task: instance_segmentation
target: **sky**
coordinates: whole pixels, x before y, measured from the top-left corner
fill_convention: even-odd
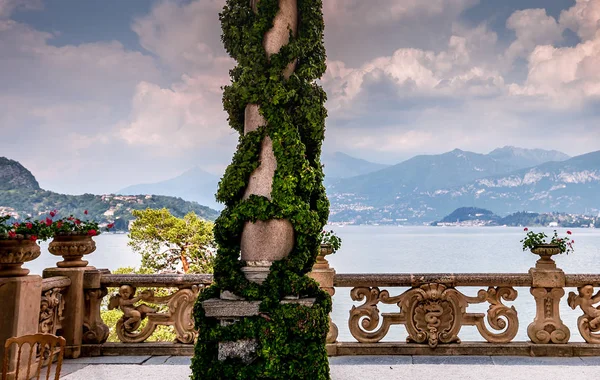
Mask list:
[[[328,70],[320,82],[328,93],[325,153],[338,151],[375,162],[394,164],[418,154],[439,154],[456,148],[482,153],[507,145],[560,150],[572,156],[600,149],[600,0],[324,0],[324,14]],[[228,70],[236,64],[222,48],[218,15],[226,0],[0,0],[0,155],[17,160],[33,172],[43,188],[68,194],[114,192],[127,186],[172,178],[195,166],[220,176],[231,160],[238,139],[229,127],[221,104],[222,86],[229,82]]]

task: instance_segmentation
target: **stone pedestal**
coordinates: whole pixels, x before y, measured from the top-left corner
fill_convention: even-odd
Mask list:
[[[38,333],[40,306],[42,287],[42,280],[40,276],[34,275],[29,276],[0,278],[0,301],[2,305],[0,308],[0,358],[4,357],[4,347],[5,341],[9,338]],[[16,349],[12,349],[9,359],[9,373],[15,371],[16,355]],[[22,359],[22,363],[21,368],[26,368],[28,358]]]
[[[58,276],[66,276],[71,280],[71,284],[64,293],[65,307],[63,314],[64,318],[62,323],[63,329],[62,335],[66,341],[65,358],[78,358],[81,353],[85,307],[84,280],[84,275],[87,270],[94,270],[97,268],[91,267],[75,267],[73,268],[48,268],[43,271],[43,277],[48,278]]]
[[[566,280],[564,272],[558,268],[549,255],[540,255],[543,257],[536,262],[536,267],[529,270],[529,272],[532,277],[532,286],[530,293],[534,296],[536,303],[536,316],[533,322],[528,326],[527,333],[532,342],[538,344],[545,344],[550,343],[563,344],[568,343],[570,336],[570,332],[567,326],[561,321],[559,307],[561,298],[565,295],[564,289]]]
[[[331,296],[335,295],[334,280],[336,272],[333,268],[331,268],[324,254],[327,251],[321,248],[321,253],[318,257],[312,271],[307,275],[319,283],[321,289],[327,292]],[[336,343],[339,332],[337,326],[332,321],[330,315],[329,320],[330,327],[326,340],[327,344]]]

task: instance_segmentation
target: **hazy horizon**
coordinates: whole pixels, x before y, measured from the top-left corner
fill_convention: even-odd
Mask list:
[[[328,94],[328,118],[324,152],[330,154],[337,151],[376,163],[395,164],[419,154],[439,154],[456,149],[485,154],[504,145],[562,151],[572,157],[600,149],[600,0],[507,0],[434,0],[425,2],[409,0],[325,0],[324,11],[328,70],[321,82]],[[100,2],[73,0],[0,0],[0,124],[6,137],[0,143],[0,155],[19,161],[33,173],[43,188],[65,193],[109,193],[134,184],[156,182],[175,177],[195,166],[220,176],[235,150],[238,135],[228,127],[221,103],[221,86],[228,84],[228,71],[235,64],[222,47],[218,14],[226,0],[104,0]]]

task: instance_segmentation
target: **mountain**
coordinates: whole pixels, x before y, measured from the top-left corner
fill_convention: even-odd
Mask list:
[[[142,194],[143,195],[149,194],[179,197],[189,201],[194,201],[218,210],[222,209],[223,205],[217,203],[215,199],[219,178],[197,167],[195,167],[172,179],[154,183],[134,185],[117,191],[117,194],[130,195]]]
[[[347,178],[361,175],[377,171],[385,168],[389,165],[380,164],[353,157],[341,152],[336,152],[332,154],[323,154],[321,160],[324,166],[325,175],[327,179]]]
[[[531,149],[527,149],[510,146],[504,146],[506,147],[495,149],[487,155],[499,161],[511,164],[516,168],[524,168],[536,166],[546,162],[557,161],[565,161],[571,157],[559,151],[553,150]]]
[[[501,218],[489,210],[475,207],[463,207],[455,210],[450,214],[443,218],[439,223],[450,223],[470,221],[497,221],[501,219]]]
[[[33,174],[18,162],[6,159],[0,159],[0,178],[3,185],[0,189],[0,214],[8,214],[17,219],[22,219],[29,217],[45,216],[49,212],[55,209],[59,211],[59,216],[67,216],[71,214],[79,218],[94,220],[100,223],[116,222],[116,225],[126,228],[127,222],[133,219],[130,211],[150,208],[168,208],[176,217],[182,217],[189,212],[194,212],[199,216],[209,220],[215,220],[218,215],[217,211],[194,202],[189,202],[177,197],[150,195],[126,196],[113,194],[103,195],[84,194],[80,195],[67,195],[41,189]],[[83,214],[87,209],[88,215]]]
[[[18,162],[4,157],[0,157],[0,190],[12,190],[16,189],[39,190],[40,188],[39,184],[31,172],[24,167]]]
[[[501,158],[456,150],[451,152],[435,156],[420,156],[383,170],[366,175],[339,181],[328,188],[331,204],[330,221],[362,223],[377,221],[386,223],[405,222],[419,222],[438,220],[455,209],[465,205],[491,209],[502,215],[524,210],[541,212],[556,211],[566,211],[576,213],[597,213],[600,206],[600,151],[558,162],[547,162],[531,168],[514,168],[526,165],[525,159],[518,165],[512,160],[517,154],[505,155]]]

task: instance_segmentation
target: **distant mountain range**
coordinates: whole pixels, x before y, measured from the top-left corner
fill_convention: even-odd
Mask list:
[[[175,197],[155,195],[121,196],[112,194],[104,195],[85,194],[81,195],[65,195],[42,189],[32,173],[18,162],[0,156],[0,215],[8,214],[17,219],[23,219],[30,216],[36,218],[41,215],[45,215],[52,210],[57,209],[60,217],[72,214],[79,218],[95,220],[100,223],[116,222],[116,228],[126,229],[128,222],[133,219],[131,211],[148,208],[167,208],[176,216],[181,217],[192,211],[205,219],[214,220],[218,215],[217,211],[201,205],[195,202],[191,202]],[[87,209],[88,215],[83,214]]]
[[[219,210],[224,207],[216,201],[215,196],[219,181],[218,177],[203,170],[198,167],[195,167],[172,179],[154,183],[133,185],[120,190],[116,192],[117,194],[128,195],[142,195],[151,194],[172,196],[181,198],[190,201],[194,201],[198,203]]]
[[[564,160],[568,156],[555,152],[506,147],[486,155],[456,150],[441,155],[419,156],[394,166],[372,173],[339,181],[328,188],[328,194],[332,204],[330,221],[337,222],[372,223],[394,223],[401,222],[414,223],[438,220],[455,209],[464,206],[471,206],[495,210],[501,216],[524,210],[536,212],[560,211],[583,214],[598,214],[600,207],[600,151],[587,154]],[[562,160],[541,163],[529,168],[532,162],[539,162],[550,158]]]
[[[155,183],[133,185],[120,190],[116,194],[131,195],[158,194],[179,197],[190,201],[194,201],[218,210],[222,209],[223,205],[216,202],[214,194],[216,194],[219,181],[218,177],[203,170],[197,166],[174,178]],[[388,165],[373,163],[362,159],[356,158],[340,152],[336,152],[332,154],[323,154],[322,159],[324,166],[326,179],[326,183],[330,183],[341,178],[347,178],[364,174],[386,168]]]

